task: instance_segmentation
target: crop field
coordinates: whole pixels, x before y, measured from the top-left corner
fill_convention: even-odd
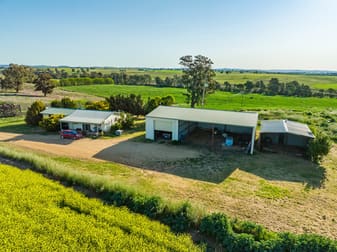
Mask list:
[[[234,94],[220,91],[216,91],[214,94],[210,94],[207,98],[205,108],[218,109],[241,110],[253,110],[276,109],[284,109],[301,111],[324,110],[337,108],[337,99],[332,98],[298,97],[272,96],[267,96],[256,94]],[[94,95],[102,97],[107,97],[111,95],[122,94],[126,95],[132,93],[141,95],[145,100],[149,97],[169,95],[173,95],[176,99],[176,103],[183,106],[187,106],[183,93],[186,93],[186,90],[181,88],[170,88],[166,87],[164,88],[145,86],[119,85],[90,85],[86,86],[79,86],[61,87],[64,90]]]
[[[9,251],[13,250],[26,251],[127,251],[200,251],[201,249],[193,244],[190,237],[186,235],[176,235],[171,232],[168,227],[139,215],[131,213],[124,208],[118,208],[104,205],[97,200],[89,199],[78,193],[28,170],[23,171],[7,165],[0,165],[0,246],[2,250]]]
[[[282,82],[286,83],[295,80],[301,84],[305,84],[310,86],[316,89],[325,89],[332,88],[337,89],[337,76],[320,75],[298,74],[269,73],[262,73],[244,72],[234,71],[229,73],[217,71],[216,73],[215,80],[222,84],[226,81],[232,84],[246,83],[246,81],[251,81],[255,82],[261,80],[267,83],[272,78],[278,78]],[[150,74],[153,80],[157,76],[163,79],[167,77],[172,77],[177,74],[178,76],[182,74],[182,70],[166,69],[147,69],[127,68],[123,69],[126,73],[131,75],[136,74]],[[108,74],[112,72],[120,72],[121,68],[91,68],[90,71],[102,72],[104,74]],[[66,72],[71,73],[71,68],[59,68],[60,70],[64,69]]]

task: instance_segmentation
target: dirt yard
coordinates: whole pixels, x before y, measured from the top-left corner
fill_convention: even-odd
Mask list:
[[[61,139],[57,134],[52,135],[29,134],[25,135],[0,132],[0,141],[13,143],[17,145],[49,153],[54,155],[67,156],[82,159],[89,159],[110,161],[114,161],[127,164],[131,164],[138,167],[150,161],[156,162],[159,161],[172,161],[189,158],[195,158],[199,156],[200,152],[196,150],[192,150],[186,147],[180,146],[173,148],[165,144],[137,142],[130,140],[135,136],[131,135],[127,137],[122,136],[110,139],[97,139],[85,138],[77,140]]]

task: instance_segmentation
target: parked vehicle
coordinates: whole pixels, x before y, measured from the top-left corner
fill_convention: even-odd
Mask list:
[[[78,139],[83,137],[83,135],[75,130],[62,130],[60,133],[60,137],[63,139]]]

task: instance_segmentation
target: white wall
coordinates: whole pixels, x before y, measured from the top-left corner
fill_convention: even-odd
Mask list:
[[[146,117],[145,123],[146,133],[146,139],[154,140],[154,125],[153,118],[150,118]]]
[[[154,131],[156,130],[160,130],[165,131],[172,132],[172,140],[179,140],[178,127],[178,120],[166,119],[158,119],[154,118],[146,117],[146,126],[145,124],[146,132],[146,139],[149,139],[154,140],[155,136],[154,135]],[[156,128],[156,124],[157,126],[159,128]]]

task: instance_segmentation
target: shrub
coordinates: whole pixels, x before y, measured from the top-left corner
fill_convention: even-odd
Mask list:
[[[56,115],[52,115],[47,118],[44,118],[41,122],[40,120],[39,126],[47,131],[53,132],[61,130],[60,129],[60,124],[59,120],[64,117],[63,115],[59,115],[55,114]]]
[[[38,126],[43,117],[43,116],[39,113],[45,109],[45,104],[41,101],[35,101],[28,109],[26,114],[25,121],[28,125],[37,126]]]
[[[60,100],[53,100],[51,103],[51,107],[68,108],[76,108],[78,107],[76,103],[77,102],[73,100],[68,97],[65,97]]]
[[[309,142],[307,153],[308,158],[312,161],[316,163],[319,163],[322,159],[324,156],[328,154],[332,145],[330,140],[328,136],[322,132],[316,132],[316,137]]]
[[[0,103],[0,117],[12,117],[16,116],[21,112],[21,108],[20,105],[9,103]]]
[[[120,117],[114,125],[113,124],[112,131],[122,129],[131,129],[134,125],[134,118],[131,114],[127,113],[122,113],[121,112]]]

